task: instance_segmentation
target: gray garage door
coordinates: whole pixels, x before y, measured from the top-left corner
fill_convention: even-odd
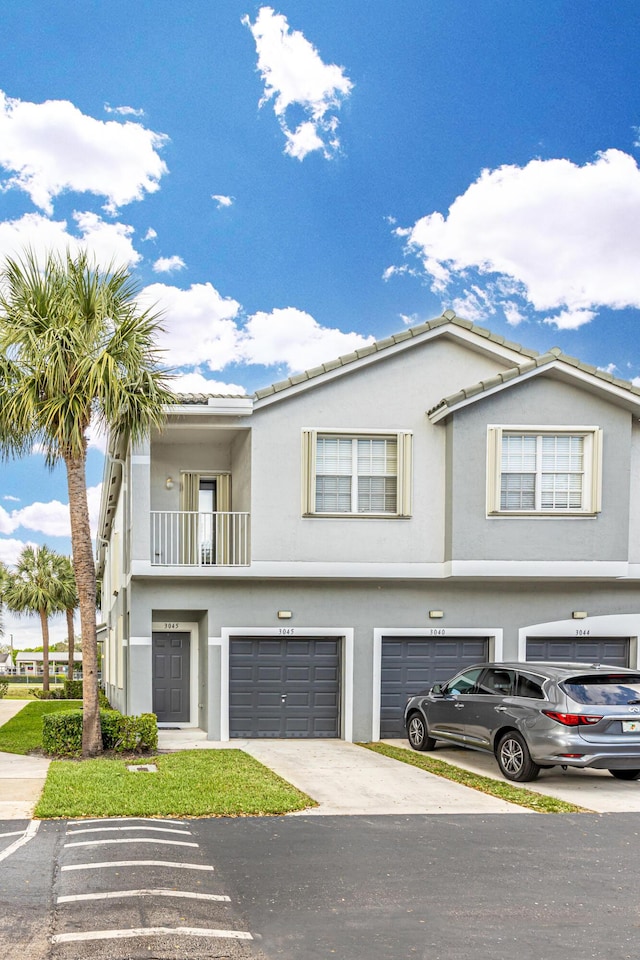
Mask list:
[[[275,639],[252,637],[232,640],[230,646],[230,736],[248,738],[333,738],[340,736],[340,685],[339,640],[333,638]]]
[[[616,666],[629,666],[629,638],[575,638],[557,637],[527,638],[526,659],[530,661],[560,661],[610,664]]]
[[[446,681],[462,668],[486,660],[489,641],[485,638],[452,638],[440,639],[413,637],[385,637],[382,641],[381,704],[380,735],[382,739],[404,738],[403,712],[408,697],[419,692],[434,683]]]

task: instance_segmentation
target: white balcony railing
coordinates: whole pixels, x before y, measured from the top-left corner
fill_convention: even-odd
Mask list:
[[[250,514],[242,512],[221,512],[207,513],[184,511],[151,511],[151,561],[152,565],[200,567],[224,566],[245,566],[249,564],[249,540]]]

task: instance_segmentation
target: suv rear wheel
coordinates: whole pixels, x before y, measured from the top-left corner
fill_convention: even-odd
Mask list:
[[[614,778],[622,780],[637,780],[640,776],[640,769],[612,769],[608,771]]]
[[[434,749],[436,742],[428,733],[426,723],[423,717],[420,713],[413,713],[409,718],[407,726],[408,739],[411,746],[414,750],[421,751],[429,751]]]
[[[523,737],[517,731],[511,731],[502,736],[496,750],[496,758],[501,771],[506,778],[513,781],[523,782],[532,781],[538,777],[541,767],[532,760],[526,743]]]

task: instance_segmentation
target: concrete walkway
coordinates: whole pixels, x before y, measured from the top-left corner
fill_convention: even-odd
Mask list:
[[[525,809],[387,758],[341,740],[235,740],[228,742],[207,741],[204,732],[197,730],[166,731],[159,733],[159,748],[165,750],[198,749],[241,749],[319,802],[319,806],[295,815],[468,814],[527,813]]]
[[[32,757],[0,752],[0,820],[23,819],[30,819],[45,782],[50,761],[40,757]],[[0,699],[0,727],[17,714],[30,701]]]

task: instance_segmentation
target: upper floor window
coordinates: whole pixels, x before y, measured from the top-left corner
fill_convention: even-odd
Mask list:
[[[324,432],[306,429],[303,433],[303,515],[314,515],[395,517],[408,516],[410,512],[411,434],[406,432],[371,434],[359,434],[340,431]]]
[[[489,427],[488,487],[488,513],[507,515],[593,515],[601,510],[601,430],[594,427],[554,428]]]

